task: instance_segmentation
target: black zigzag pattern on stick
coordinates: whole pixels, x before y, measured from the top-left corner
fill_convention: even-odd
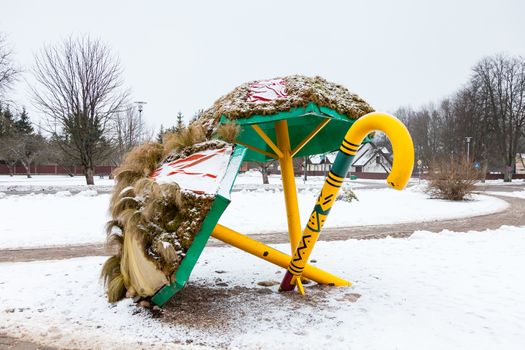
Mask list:
[[[302,239],[301,244],[298,246],[297,251],[297,257],[294,258],[293,261],[298,261],[302,260],[301,251],[307,249],[307,244],[306,239],[311,237],[311,235],[306,235],[302,237]]]

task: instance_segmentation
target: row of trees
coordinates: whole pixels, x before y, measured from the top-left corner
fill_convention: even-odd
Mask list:
[[[0,157],[8,166],[12,175],[14,167],[19,162],[23,165],[29,178],[31,171],[31,165],[36,158],[44,155],[48,149],[46,139],[39,134],[35,132],[25,109],[23,109],[19,116],[15,117],[8,107],[4,108],[0,104]]]
[[[483,171],[495,170],[504,172],[506,182],[511,180],[518,152],[525,152],[525,59],[521,57],[513,57],[501,55],[484,58],[472,68],[472,73],[468,82],[452,96],[444,99],[436,105],[430,105],[415,109],[405,107],[398,109],[395,113],[407,126],[414,140],[416,159],[421,159],[427,166],[434,158],[447,157],[454,158],[466,155],[467,149],[466,138],[470,137],[469,151],[470,159],[478,163]]]
[[[31,71],[35,81],[31,88],[32,101],[35,108],[45,116],[43,125],[35,132],[24,109],[14,115],[3,101],[7,101],[5,94],[12,86],[20,72],[15,64],[4,37],[0,36],[0,140],[1,144],[0,159],[11,165],[19,161],[29,172],[32,161],[46,153],[54,155],[53,161],[62,164],[83,166],[87,184],[93,184],[94,166],[102,162],[119,164],[124,154],[133,146],[153,136],[146,128],[137,109],[130,102],[130,93],[124,86],[120,64],[109,48],[100,41],[86,36],[75,38],[71,37],[59,44],[45,46],[35,57],[35,64]],[[413,136],[417,158],[427,164],[433,159],[444,156],[452,157],[465,154],[465,137],[471,137],[469,158],[480,163],[483,169],[503,169],[507,182],[511,179],[517,152],[522,151],[525,145],[525,58],[500,55],[485,58],[473,67],[471,77],[467,83],[452,96],[443,100],[436,105],[429,105],[417,109],[400,108],[395,114],[403,120]],[[179,113],[176,126],[161,131],[157,137],[160,142],[165,131],[176,131],[183,126],[183,116]],[[47,137],[42,137],[42,129]]]
[[[35,132],[24,108],[16,117],[8,106],[14,104],[6,99],[6,94],[21,73],[13,61],[12,53],[4,38],[0,36],[0,126],[0,159],[12,168],[19,161],[26,169],[30,177],[30,164],[36,159],[55,162],[61,165],[79,165],[83,167],[87,184],[94,184],[94,166],[103,162],[118,165],[127,151],[134,146],[153,136],[147,129],[137,109],[130,101],[129,91],[124,88],[120,63],[107,46],[99,40],[84,36],[76,38],[71,37],[59,44],[45,46],[35,57],[35,65],[30,71],[35,81],[30,87],[33,106],[46,117],[39,127],[39,132]]]

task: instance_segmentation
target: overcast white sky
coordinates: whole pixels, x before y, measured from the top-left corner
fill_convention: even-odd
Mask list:
[[[198,108],[207,108],[217,98],[245,81],[291,74],[320,75],[332,81],[341,83],[364,98],[378,110],[392,111],[402,104],[416,106],[437,100],[453,92],[468,79],[471,67],[483,56],[502,52],[514,55],[525,55],[525,0],[476,1],[444,0],[320,1],[142,1],[4,0],[0,6],[0,32],[4,32],[13,46],[17,62],[27,70],[32,66],[34,53],[46,44],[59,42],[70,34],[89,34],[106,42],[119,57],[125,71],[125,82],[132,89],[133,100],[147,100],[143,115],[151,127],[174,124],[177,110],[189,118]],[[26,104],[36,121],[38,116],[29,105],[26,89],[22,83],[17,86],[14,97],[19,103]]]

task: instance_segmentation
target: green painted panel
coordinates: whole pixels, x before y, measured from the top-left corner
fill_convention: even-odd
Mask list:
[[[255,115],[249,118],[235,120],[241,127],[241,131],[238,137],[238,141],[266,151],[272,153],[271,149],[250,126],[256,123],[276,144],[275,126],[274,121],[286,119],[288,123],[291,145],[292,149],[297,145],[314,129],[326,118],[332,119],[314,138],[295,155],[295,157],[326,153],[337,150],[346,132],[355,121],[346,117],[327,107],[318,107],[315,103],[311,103],[304,107],[291,109],[290,111],[282,112],[272,115]],[[250,161],[265,161],[274,159],[248,149],[245,160]],[[221,119],[221,123],[225,123],[230,122],[224,115]]]

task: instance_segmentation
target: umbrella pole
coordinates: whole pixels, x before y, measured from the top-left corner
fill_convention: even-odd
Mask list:
[[[288,229],[292,253],[294,252],[302,235],[302,228],[300,220],[296,186],[293,165],[293,161],[287,120],[280,120],[275,122],[277,142],[277,145],[282,154],[280,155],[279,160],[281,171],[287,216]]]
[[[287,268],[290,262],[291,256],[281,252],[266,245],[247,236],[237,232],[219,224],[217,224],[212,232],[211,236],[225,243],[249,253],[259,258],[281,267],[283,268]],[[309,264],[306,264],[303,272],[303,276],[318,283],[337,286],[350,286],[351,283],[334,275],[320,269]]]

